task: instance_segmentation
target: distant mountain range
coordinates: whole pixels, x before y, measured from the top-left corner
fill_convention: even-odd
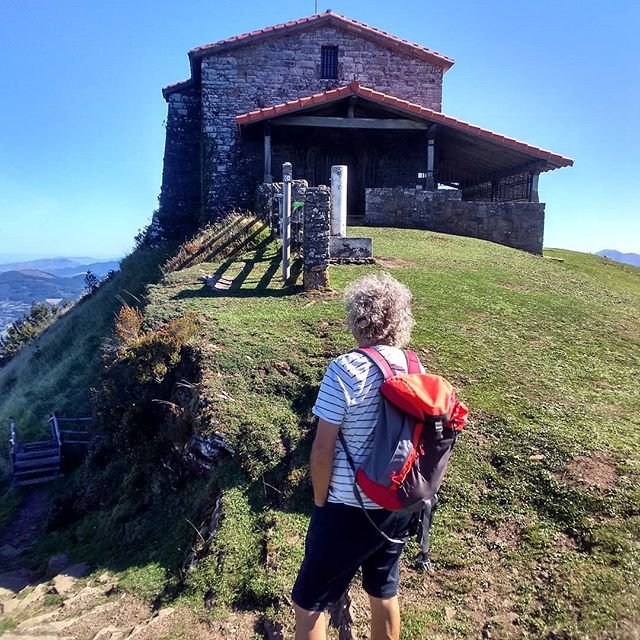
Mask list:
[[[59,257],[61,258],[41,259],[28,261],[0,264],[0,273],[10,271],[14,271],[35,270],[62,277],[73,277],[79,275],[83,275],[90,269],[97,277],[104,277],[108,272],[119,268],[119,260],[113,260],[100,261],[89,257],[75,258]]]
[[[616,261],[640,267],[640,255],[635,253],[623,253],[616,250],[603,250],[596,253],[596,255],[609,258]]]
[[[85,274],[89,269],[99,278],[106,276],[108,272],[119,268],[119,260],[110,260],[102,261],[91,258],[71,258],[61,257],[50,259],[40,259],[22,262],[0,264],[0,334],[11,323],[27,312],[33,302],[69,300],[76,300],[82,293],[85,287]]]
[[[29,304],[34,301],[40,301],[48,299],[77,299],[84,289],[84,275],[78,275],[71,277],[61,277],[35,269],[25,269],[23,270],[13,270],[0,273],[0,300]]]

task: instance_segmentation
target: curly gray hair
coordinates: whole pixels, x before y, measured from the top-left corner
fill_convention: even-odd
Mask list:
[[[352,283],[346,290],[344,296],[347,312],[347,324],[361,348],[380,344],[401,347],[408,343],[412,329],[415,323],[411,311],[412,294],[409,289],[387,273],[368,275]]]

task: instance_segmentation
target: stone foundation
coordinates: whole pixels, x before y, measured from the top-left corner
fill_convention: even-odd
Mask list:
[[[455,189],[423,190],[412,188],[396,187],[392,188],[366,188],[366,202],[365,225],[423,229],[450,234],[479,238],[537,254],[542,254],[544,227],[544,203],[524,202],[470,202],[461,200],[461,192]]]
[[[356,261],[366,258],[371,258],[373,255],[372,238],[362,237],[350,237],[332,236],[330,239],[330,254],[331,260],[352,260]]]

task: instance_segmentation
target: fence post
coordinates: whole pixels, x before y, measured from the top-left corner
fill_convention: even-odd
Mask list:
[[[283,183],[282,234],[282,277],[285,282],[289,280],[290,276],[291,229],[291,213],[292,191],[292,164],[286,161],[283,165]]]

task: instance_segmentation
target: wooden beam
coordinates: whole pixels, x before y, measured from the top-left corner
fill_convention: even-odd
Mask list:
[[[340,117],[304,116],[284,116],[270,121],[273,126],[299,126],[364,129],[409,130],[427,130],[430,124],[407,119],[348,118]]]
[[[264,183],[272,183],[271,163],[272,159],[271,131],[269,122],[265,122],[264,129],[264,177],[263,179]]]

